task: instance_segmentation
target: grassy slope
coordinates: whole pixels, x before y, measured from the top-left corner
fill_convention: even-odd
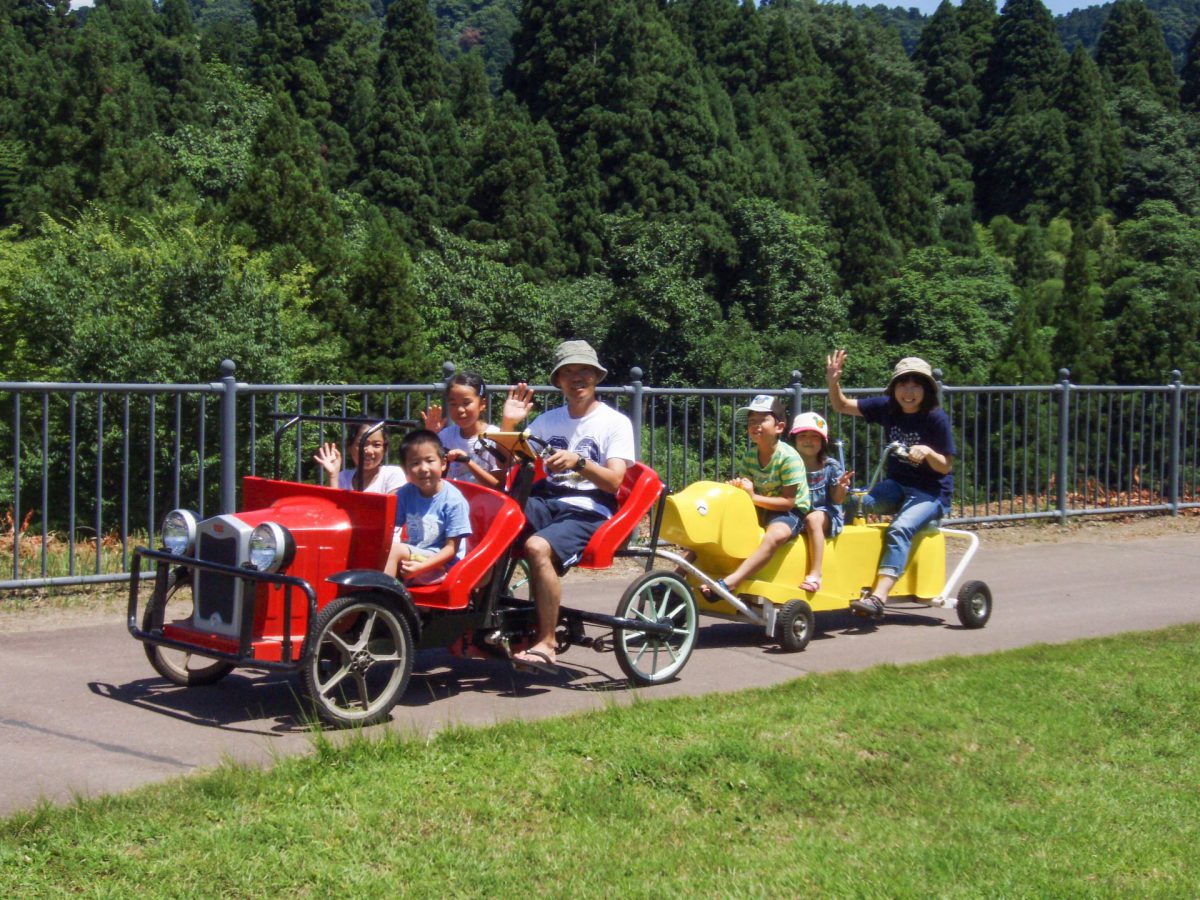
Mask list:
[[[256,896],[275,891],[320,895],[562,894],[589,896],[736,894],[911,896],[1192,895],[1200,878],[1200,738],[1200,626],[976,657],[805,678],[773,689],[636,705],[560,720],[448,732],[426,741],[355,741],[343,750],[322,741],[311,758],[284,760],[270,773],[227,767],[213,774],[64,809],[47,808],[0,823],[0,896],[56,893]]]

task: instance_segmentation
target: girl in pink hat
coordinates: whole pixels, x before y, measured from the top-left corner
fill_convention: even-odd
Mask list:
[[[828,428],[825,418],[814,412],[804,412],[795,417],[790,433],[795,447],[805,465],[812,509],[804,518],[803,527],[808,543],[809,566],[808,573],[799,587],[806,592],[820,591],[826,537],[837,537],[844,524],[843,504],[854,473],[845,471],[840,461],[828,454]]]

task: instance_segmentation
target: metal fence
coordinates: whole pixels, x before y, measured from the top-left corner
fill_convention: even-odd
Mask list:
[[[11,463],[0,472],[0,564],[0,589],[127,580],[131,545],[151,542],[165,511],[185,505],[203,515],[235,509],[242,474],[273,474],[277,413],[417,419],[429,403],[440,401],[445,381],[410,385],[256,385],[237,382],[233,363],[226,361],[216,382],[188,385],[146,384],[0,383],[0,446],[11,446]],[[943,404],[952,420],[957,447],[953,522],[976,523],[1136,511],[1170,513],[1200,506],[1200,386],[1184,386],[1177,371],[1168,385],[1074,386],[1064,369],[1057,384],[1038,386],[943,387]],[[627,384],[600,387],[602,398],[632,417],[640,454],[675,489],[697,480],[731,478],[745,436],[734,411],[760,392],[783,397],[792,413],[811,409],[824,413],[847,466],[866,478],[882,450],[881,433],[858,417],[829,415],[825,388],[794,383],[778,389],[718,389],[660,388],[643,385],[635,368]],[[283,477],[321,482],[325,473],[310,458],[321,441],[349,442],[345,427],[318,422],[300,422],[279,450]],[[539,409],[555,406],[562,398],[551,386],[536,387]],[[499,421],[506,385],[491,390],[491,418]],[[846,390],[851,397],[880,393],[877,388]],[[444,379],[455,371],[447,362]]]

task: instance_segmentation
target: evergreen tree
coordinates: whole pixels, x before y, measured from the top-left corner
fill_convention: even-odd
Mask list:
[[[240,237],[248,246],[260,248],[280,247],[285,265],[293,266],[304,260],[322,266],[338,256],[341,230],[319,151],[319,138],[310,124],[301,121],[288,94],[276,94],[261,123],[252,148],[252,162],[244,182],[233,192],[226,210],[226,219],[237,226]]]
[[[445,63],[438,47],[435,20],[426,0],[392,0],[388,7],[385,26],[380,48],[380,69],[388,69],[388,78],[398,80],[408,94],[416,110],[421,113],[427,104],[445,97],[447,75]]]
[[[857,327],[870,327],[882,301],[886,279],[896,272],[901,256],[898,245],[888,232],[882,211],[873,193],[847,161],[836,163],[828,178],[828,187],[823,199],[824,212],[836,243],[835,264],[842,284],[851,297],[851,321]]]
[[[1048,280],[1061,277],[1061,268],[1056,263],[1046,242],[1045,231],[1035,219],[1024,228],[1019,230],[1012,253],[1014,269],[1014,280],[1022,288],[1028,290],[1037,286]]]
[[[522,269],[526,277],[561,274],[563,268],[559,262],[561,239],[558,229],[558,209],[553,190],[555,181],[562,178],[562,164],[552,132],[544,121],[535,128],[524,113],[509,97],[501,101],[496,115],[483,134],[472,168],[476,174],[471,188],[470,203],[477,219],[468,229],[469,236],[478,241],[504,240],[509,251],[503,261]]]
[[[1063,291],[1060,305],[1055,311],[1054,322],[1055,330],[1052,351],[1057,363],[1070,369],[1074,383],[1096,383],[1105,373],[1106,365],[1102,339],[1103,292],[1095,282],[1093,268],[1083,229],[1075,229],[1063,275]]]
[[[1069,211],[1077,225],[1086,227],[1096,218],[1106,203],[1121,173],[1121,150],[1117,120],[1107,103],[1098,69],[1081,44],[1077,45],[1072,53],[1056,105],[1065,115],[1068,141],[1073,163],[1070,169]]]
[[[1041,0],[1010,0],[998,17],[985,79],[982,105],[985,127],[977,156],[976,195],[988,216],[1004,213],[1021,215],[1032,202],[1037,204],[1038,215],[1051,215],[1068,204],[1070,155],[1064,119],[1053,107],[1068,60],[1054,29],[1053,20]]]
[[[1165,43],[1160,22],[1141,0],[1116,0],[1100,34],[1097,46],[1096,63],[1117,88],[1130,87],[1140,92],[1156,97],[1168,110],[1178,108],[1179,88],[1170,52]]]
[[[508,80],[518,99],[527,106],[535,122],[546,119],[556,134],[572,180],[594,177],[572,167],[588,157],[577,153],[590,136],[599,157],[597,169],[602,192],[599,207],[606,212],[635,212],[650,219],[679,216],[689,218],[712,249],[731,246],[722,218],[714,212],[733,192],[727,188],[720,137],[695,58],[672,31],[662,10],[654,0],[619,0],[614,4],[591,0],[530,0],[522,9],[521,27],[514,37],[514,62]]]
[[[963,0],[958,10],[958,22],[965,53],[973,72],[976,86],[982,90],[991,53],[997,17],[995,0]]]
[[[1184,64],[1181,73],[1180,101],[1185,110],[1192,112],[1200,112],[1200,25],[1192,35],[1187,45]]]
[[[403,243],[378,212],[369,214],[361,246],[354,248],[346,276],[346,302],[341,308],[336,330],[349,342],[344,376],[353,383],[398,383],[419,381],[427,377],[434,363],[427,342],[424,323],[413,285],[412,266]]]
[[[923,96],[927,113],[941,128],[944,137],[940,147],[942,154],[951,153],[964,154],[965,148],[973,144],[973,135],[979,113],[980,92],[975,85],[971,61],[960,31],[958,9],[948,0],[943,0],[923,30],[913,56],[914,62],[924,77]]]
[[[439,211],[435,205],[437,190],[431,155],[421,127],[421,121],[401,80],[390,68],[390,58],[384,58],[385,71],[380,74],[376,109],[362,147],[364,177],[357,183],[357,188],[387,211],[389,220],[409,246],[419,246],[439,219]]]

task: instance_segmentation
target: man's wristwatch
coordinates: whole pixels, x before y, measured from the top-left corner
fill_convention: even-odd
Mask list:
[[[588,460],[589,459],[581,454],[578,454],[578,460],[574,467],[574,472],[582,473],[586,467]]]

